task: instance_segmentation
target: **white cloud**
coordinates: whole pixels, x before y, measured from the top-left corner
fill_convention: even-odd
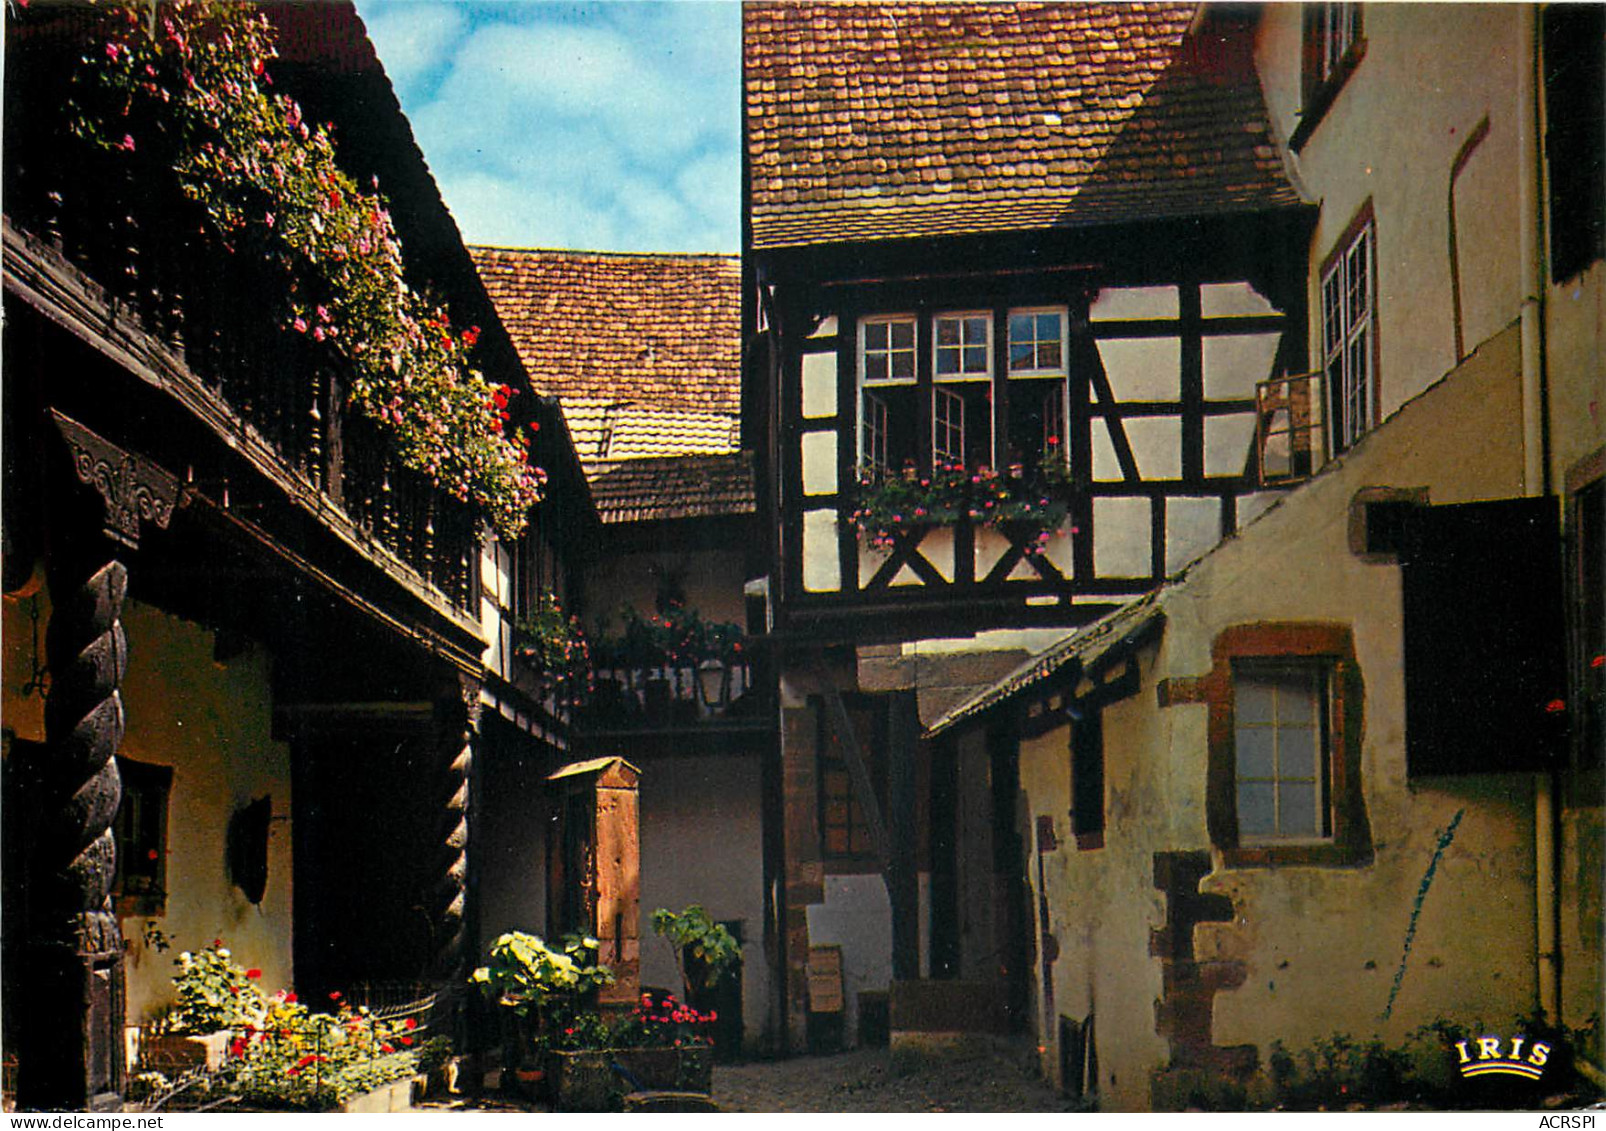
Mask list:
[[[735,250],[739,239],[739,14],[734,4],[667,3],[458,5],[451,9],[464,19],[446,57],[426,66],[431,40],[423,27],[446,27],[450,18],[431,23],[423,17],[435,3],[394,1],[379,6],[383,16],[412,12],[417,26],[400,71],[432,78],[397,90],[462,233],[472,242],[626,250]],[[386,44],[374,35],[388,69],[394,67]]]
[[[413,0],[365,0],[361,10],[369,35],[382,59],[387,73],[398,92],[410,91],[446,63],[468,24],[463,12],[454,5]]]

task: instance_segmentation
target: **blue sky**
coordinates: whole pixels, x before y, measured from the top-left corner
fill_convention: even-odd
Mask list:
[[[730,0],[613,0],[583,4],[538,0],[357,0],[358,7],[436,179],[467,243],[625,251],[738,251],[740,234],[740,6]]]

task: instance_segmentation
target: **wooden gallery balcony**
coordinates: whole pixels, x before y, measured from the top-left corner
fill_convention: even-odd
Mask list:
[[[590,689],[575,697],[573,718],[576,740],[584,751],[608,749],[627,753],[639,744],[670,747],[693,741],[701,753],[712,744],[738,748],[756,742],[774,731],[773,700],[761,661],[746,659],[710,659],[695,663],[634,667],[597,667]]]

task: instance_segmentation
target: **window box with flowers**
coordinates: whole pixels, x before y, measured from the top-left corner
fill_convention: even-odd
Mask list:
[[[546,680],[561,687],[584,688],[590,679],[592,665],[590,648],[577,616],[566,613],[555,594],[548,590],[541,590],[537,595],[532,613],[519,621],[515,628],[514,649],[518,656],[540,671]]]
[[[995,528],[1031,555],[1042,554],[1067,520],[1075,482],[1055,441],[1048,454],[1036,467],[1013,466],[1003,473],[984,466],[970,471],[958,463],[940,464],[928,474],[907,466],[900,474],[862,467],[858,477],[857,506],[852,519],[866,545],[876,550],[891,550],[900,540],[917,540],[932,528],[962,524]]]

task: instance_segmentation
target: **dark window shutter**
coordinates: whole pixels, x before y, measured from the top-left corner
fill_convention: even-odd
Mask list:
[[[1597,3],[1547,5],[1543,13],[1544,78],[1547,127],[1546,146],[1550,188],[1550,222],[1552,279],[1566,280],[1606,253],[1606,8]]]
[[[1402,552],[1407,763],[1410,776],[1537,770],[1553,765],[1566,749],[1565,624],[1558,503],[1553,497],[1418,508],[1405,525]]]

